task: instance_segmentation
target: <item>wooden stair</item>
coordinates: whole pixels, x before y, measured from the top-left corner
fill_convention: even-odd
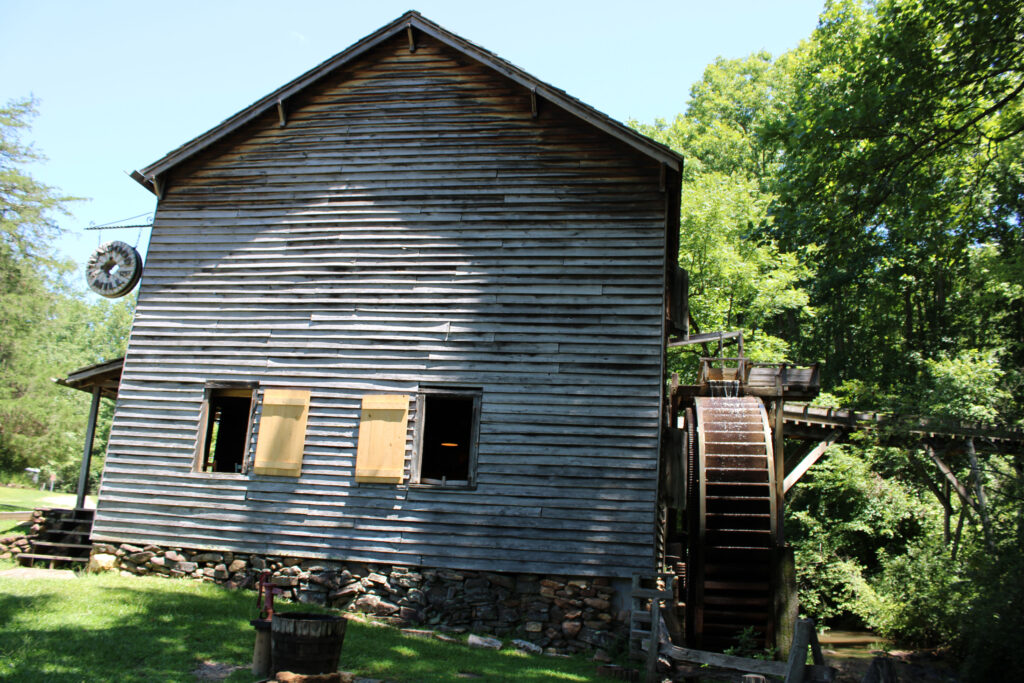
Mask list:
[[[763,406],[756,397],[696,398],[698,440],[700,521],[695,556],[698,562],[695,590],[696,610],[694,628],[697,648],[721,651],[738,644],[737,637],[746,630],[752,635],[754,648],[763,648],[773,641],[773,563],[775,538],[774,481],[771,434]]]
[[[45,516],[42,529],[31,540],[32,546],[29,552],[18,555],[19,562],[25,566],[37,566],[41,563],[47,564],[49,568],[67,568],[82,567],[88,564],[91,548],[90,537],[94,516],[94,509],[51,509],[42,511]]]

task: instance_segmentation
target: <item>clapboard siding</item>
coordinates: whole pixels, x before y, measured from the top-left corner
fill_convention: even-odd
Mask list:
[[[533,119],[528,91],[451,47],[422,35],[413,54],[402,36],[388,40],[289,100],[287,126],[265,114],[171,170],[157,211],[110,440],[94,533],[96,539],[458,568],[625,576],[652,566],[662,366],[667,206],[659,163],[546,101]],[[476,489],[460,490],[354,482],[361,398],[366,393],[414,394],[426,385],[473,387],[482,391]],[[230,380],[258,381],[260,388],[308,388],[312,395],[300,478],[205,474],[192,471],[205,382]],[[406,478],[411,466],[417,418],[413,403],[406,438]],[[258,410],[249,456],[260,431]]]

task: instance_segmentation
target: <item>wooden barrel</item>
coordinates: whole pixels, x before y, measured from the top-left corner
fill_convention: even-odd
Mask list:
[[[332,673],[338,670],[338,661],[344,638],[347,622],[343,617],[330,615],[297,612],[293,613],[274,613],[271,624],[273,672],[287,671],[300,674],[311,674]]]

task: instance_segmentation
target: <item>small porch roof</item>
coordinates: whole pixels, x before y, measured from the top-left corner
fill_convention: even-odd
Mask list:
[[[106,398],[116,399],[120,382],[124,361],[123,357],[83,367],[73,371],[65,378],[55,378],[54,382],[60,385],[90,393],[99,387],[101,395]]]

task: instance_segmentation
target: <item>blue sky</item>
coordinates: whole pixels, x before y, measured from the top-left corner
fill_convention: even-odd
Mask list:
[[[33,175],[68,194],[89,199],[72,205],[73,215],[60,221],[68,232],[58,249],[81,266],[100,240],[120,239],[145,249],[149,232],[130,230],[86,232],[82,228],[154,211],[156,199],[126,175],[150,163],[410,9],[489,50],[618,120],[672,118],[683,110],[689,89],[715,57],[737,58],[764,48],[776,55],[794,47],[814,30],[823,0],[748,0],[633,2],[530,0],[508,3],[433,0],[304,2],[224,1],[157,3],[90,1],[0,0],[0,103],[34,94],[39,100],[39,112],[29,138],[49,160],[30,169]]]

